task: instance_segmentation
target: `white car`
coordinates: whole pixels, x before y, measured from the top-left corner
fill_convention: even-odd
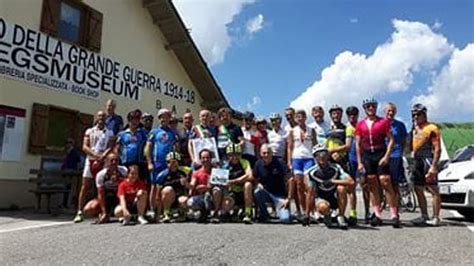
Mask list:
[[[455,210],[469,219],[474,219],[474,145],[469,145],[457,151],[447,167],[440,172],[438,178],[440,192],[441,196],[442,208]]]

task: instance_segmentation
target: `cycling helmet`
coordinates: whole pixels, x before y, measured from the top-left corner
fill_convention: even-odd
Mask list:
[[[342,114],[343,110],[342,107],[338,106],[340,105],[334,104],[334,106],[333,104],[329,110],[329,113],[332,113],[334,111],[340,111]]]
[[[425,113],[426,115],[427,110],[426,106],[422,105],[424,104],[417,103],[412,106],[411,111],[413,113]]]
[[[378,104],[377,100],[373,97],[368,97],[370,98],[367,98],[363,100],[363,104],[362,104],[365,109],[366,105],[371,104],[373,104],[378,105]]]
[[[264,117],[259,117],[261,116],[257,117],[255,121],[256,121],[257,124],[264,123],[266,123],[266,121]]]
[[[282,119],[280,114],[278,113],[271,113],[269,117],[270,120],[275,120],[279,119],[280,120]]]
[[[244,119],[249,121],[253,121],[255,117],[254,113],[252,112],[247,111],[246,113],[245,111],[244,118]]]
[[[143,113],[141,118],[144,120],[149,119],[153,120],[151,119],[153,119],[153,115],[149,114],[151,113],[146,112],[144,113]]]
[[[233,143],[229,144],[226,148],[226,154],[240,154],[241,152],[241,148],[239,144],[236,144]]]
[[[172,160],[180,161],[181,159],[181,155],[177,152],[169,152],[166,156],[166,161],[168,161],[168,162]]]
[[[164,108],[163,108],[159,110],[157,114],[158,119],[161,115],[167,114],[171,114],[171,113],[168,109]]]
[[[355,106],[350,106],[348,107],[347,107],[346,111],[346,115],[358,115],[359,113],[359,111],[357,107]]]
[[[328,147],[327,149],[326,145],[322,144],[316,144],[312,149],[312,154],[315,155],[321,152],[327,152],[325,153],[329,152]]]

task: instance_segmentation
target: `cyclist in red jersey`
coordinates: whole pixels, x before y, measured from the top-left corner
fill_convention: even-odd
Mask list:
[[[389,167],[389,161],[391,152],[393,148],[394,142],[393,136],[391,132],[391,126],[389,121],[376,115],[378,103],[373,97],[363,101],[363,107],[367,116],[356,124],[356,150],[358,165],[358,169],[361,173],[365,172],[367,178],[373,210],[375,215],[371,222],[372,226],[382,225],[380,202],[380,185],[386,193],[388,204],[389,202],[391,218],[393,222],[393,226],[398,228],[400,224],[396,199],[394,191],[391,183]],[[388,145],[386,145],[386,139],[388,139]]]

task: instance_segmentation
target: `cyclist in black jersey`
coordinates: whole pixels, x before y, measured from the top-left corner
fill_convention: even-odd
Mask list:
[[[323,215],[326,226],[330,227],[332,225],[331,210],[338,210],[337,222],[340,229],[347,229],[347,223],[344,215],[347,203],[347,192],[349,187],[354,186],[354,180],[337,164],[329,162],[330,158],[329,152],[327,148],[324,144],[317,144],[312,151],[317,164],[306,171],[308,185],[306,213],[304,218],[303,225],[310,225],[310,213],[314,206],[316,196],[316,210]]]

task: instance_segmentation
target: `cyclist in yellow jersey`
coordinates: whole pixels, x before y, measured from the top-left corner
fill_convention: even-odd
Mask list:
[[[415,126],[412,133],[412,147],[415,163],[413,175],[415,187],[415,191],[419,202],[422,215],[420,218],[413,220],[414,225],[425,224],[437,227],[440,223],[439,215],[441,206],[441,200],[439,192],[437,176],[438,176],[438,169],[437,165],[439,161],[441,151],[440,140],[440,131],[438,127],[427,120],[427,108],[421,104],[416,104],[411,108],[413,120]],[[424,193],[426,189],[432,196],[433,216],[432,220],[428,220],[427,202]]]
[[[329,151],[331,162],[339,164],[343,168],[345,172],[349,172],[348,152],[351,147],[353,137],[354,137],[355,127],[348,127],[341,122],[342,118],[343,110],[339,105],[334,105],[329,109],[329,113],[331,118],[331,124],[327,133],[326,139],[324,142]],[[354,206],[354,208],[351,208],[348,223],[349,221],[349,225],[355,225],[357,222],[357,215],[355,207],[355,204],[352,204],[353,198],[354,197],[350,197],[351,201],[351,207]],[[350,185],[346,191],[352,191],[352,187]]]

